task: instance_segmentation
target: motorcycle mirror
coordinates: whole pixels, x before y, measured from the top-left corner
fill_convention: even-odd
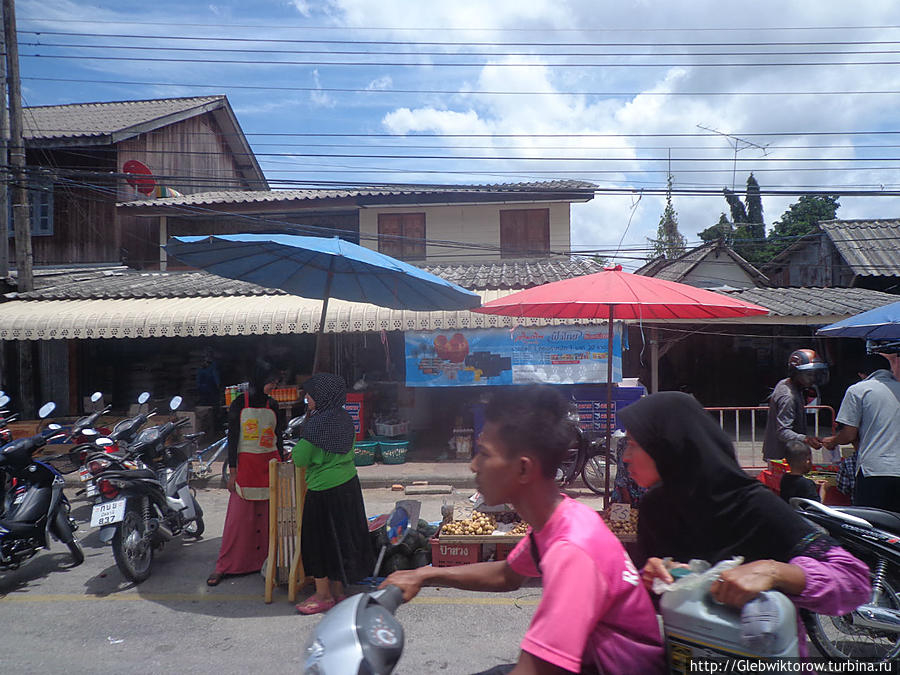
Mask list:
[[[145,391],[140,394],[137,400],[139,404],[143,404],[147,402],[150,398],[150,393]]]
[[[91,393],[90,399],[92,402],[96,402],[100,400],[103,396],[102,392],[98,391],[95,391],[92,395]]]
[[[113,445],[113,441],[109,438],[105,437],[102,437],[95,440],[95,444],[99,446],[108,446]]]
[[[87,436],[92,436],[97,435],[100,433],[99,432],[92,428],[86,428],[81,431],[81,434]]]
[[[51,423],[47,425],[47,428],[54,431],[62,429],[61,425],[57,423]]]
[[[169,406],[170,410],[174,411],[178,409],[183,401],[183,398],[180,396],[174,396],[171,400]]]
[[[8,396],[0,394],[0,407],[4,407],[10,402],[10,398]]]
[[[38,411],[38,416],[42,419],[48,416],[54,411],[56,407],[55,403],[51,401],[44,404]]]

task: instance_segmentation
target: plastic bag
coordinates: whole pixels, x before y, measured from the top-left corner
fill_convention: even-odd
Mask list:
[[[687,569],[690,573],[677,579],[672,583],[667,583],[658,578],[653,579],[652,591],[658,595],[671,590],[687,590],[703,586],[708,587],[719,577],[722,572],[735,568],[743,563],[743,557],[738,556],[728,560],[722,561],[711,567],[707,561],[696,559],[689,561]]]

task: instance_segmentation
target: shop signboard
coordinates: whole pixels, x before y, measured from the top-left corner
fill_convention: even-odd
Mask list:
[[[558,326],[505,329],[481,329],[456,331],[405,332],[406,385],[412,387],[482,386],[539,383],[562,384],[606,383],[608,343],[606,326]],[[622,381],[622,326],[617,324],[614,331],[613,344],[613,382]]]

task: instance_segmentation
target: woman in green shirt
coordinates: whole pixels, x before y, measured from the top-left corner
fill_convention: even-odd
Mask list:
[[[343,598],[345,587],[352,582],[358,581],[371,573],[373,558],[361,489],[354,462],[354,448],[355,429],[352,419],[343,406],[346,400],[346,387],[341,377],[327,373],[316,373],[303,384],[308,418],[301,429],[301,438],[292,450],[292,459],[297,466],[306,468],[307,491],[304,503],[301,536],[301,553],[305,572],[315,579],[315,593],[296,608],[302,614],[314,614],[326,611]]]

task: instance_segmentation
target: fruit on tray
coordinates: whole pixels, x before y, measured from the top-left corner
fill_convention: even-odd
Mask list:
[[[493,516],[476,511],[472,513],[471,517],[467,519],[458,521],[450,521],[443,525],[441,533],[447,535],[491,535],[496,528],[496,522]]]
[[[610,511],[600,512],[604,521],[613,533],[617,535],[637,535],[638,509],[631,509],[626,519],[614,518],[610,518]]]

